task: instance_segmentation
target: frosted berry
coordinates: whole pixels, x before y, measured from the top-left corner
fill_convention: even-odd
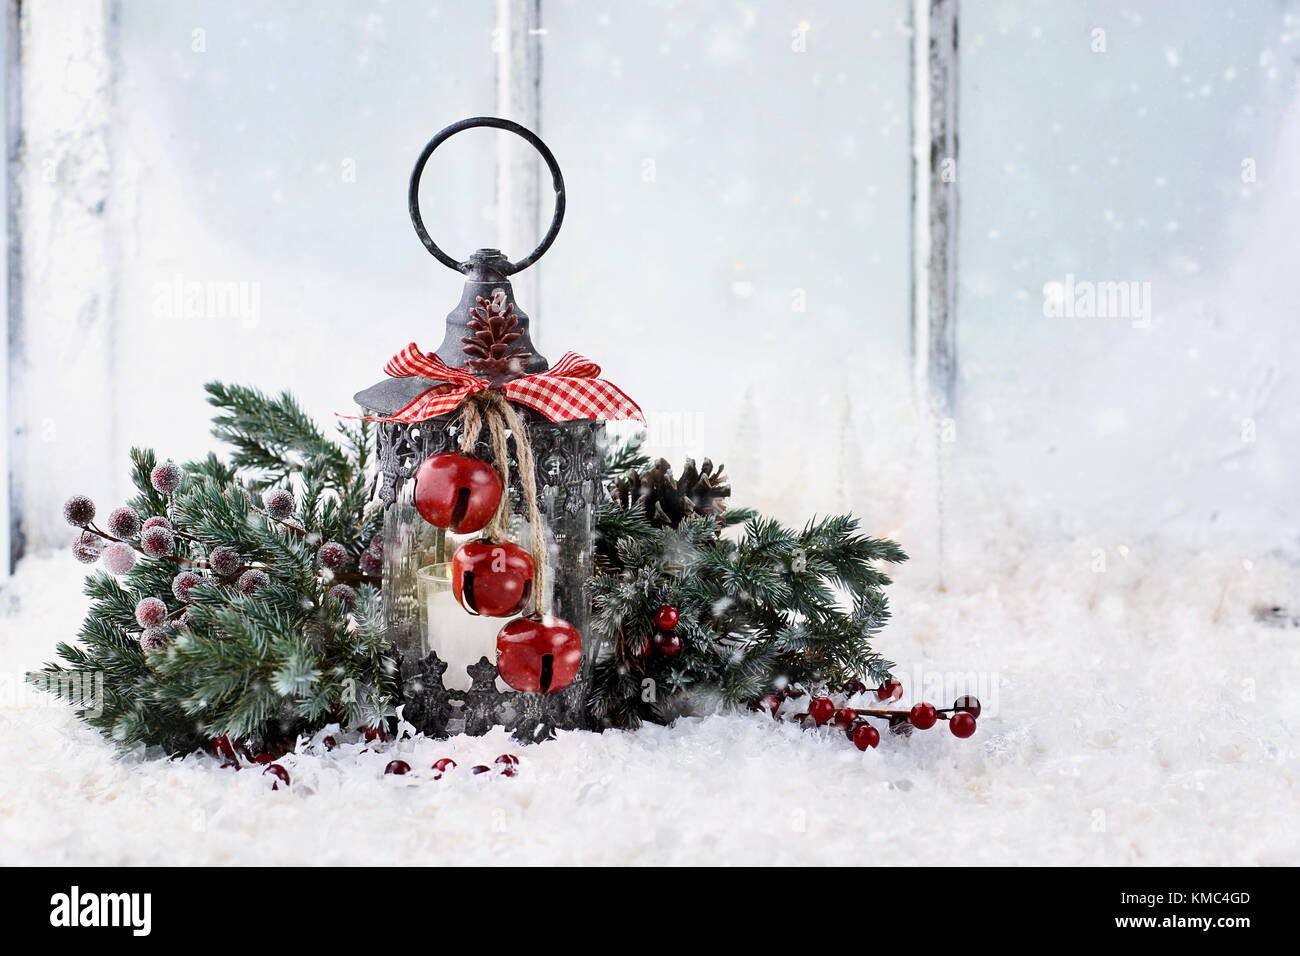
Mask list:
[[[109,515],[106,524],[109,534],[121,539],[128,539],[136,537],[140,532],[142,523],[139,514],[129,507],[123,506],[113,510]]]
[[[269,577],[266,572],[259,569],[249,569],[240,576],[236,585],[238,590],[245,595],[251,595],[269,583]]]
[[[933,727],[937,720],[937,709],[931,704],[922,702],[914,705],[910,712],[910,721],[912,725],[921,730],[925,730]]]
[[[903,695],[903,687],[900,681],[892,679],[881,684],[876,692],[878,699],[882,701],[890,699],[895,700],[900,699]]]
[[[757,709],[770,715],[776,717],[782,701],[775,695],[766,695],[758,700]]]
[[[149,557],[160,557],[173,554],[175,539],[173,532],[168,528],[160,526],[153,526],[142,531],[140,540],[141,550]]]
[[[349,556],[345,547],[340,543],[331,541],[322,545],[317,556],[322,567],[334,571],[342,570],[349,563]]]
[[[384,539],[382,533],[377,533],[370,541],[367,546],[366,551],[374,554],[378,557],[382,558],[384,551]]]
[[[150,627],[143,631],[139,638],[139,642],[142,649],[147,652],[157,651],[167,645],[166,635],[161,627]]]
[[[809,703],[808,712],[818,725],[824,724],[830,720],[836,709],[830,698],[824,697],[816,697]]]
[[[142,628],[156,627],[166,619],[167,611],[166,606],[163,601],[155,597],[145,597],[137,603],[135,609],[135,618]]]
[[[114,543],[107,548],[102,556],[105,569],[110,573],[116,575],[124,575],[134,567],[136,560],[136,552],[126,544],[120,543]]]
[[[94,518],[96,511],[95,505],[91,499],[83,495],[72,495],[65,503],[63,509],[63,516],[68,523],[74,526],[83,527],[91,522]]]
[[[193,571],[186,570],[179,573],[174,577],[171,585],[173,594],[178,601],[190,602],[192,589],[203,581],[202,576]]]
[[[241,557],[232,547],[218,546],[211,551],[208,558],[209,565],[217,574],[224,577],[235,573],[241,565]]]
[[[351,610],[355,607],[358,597],[357,592],[351,587],[345,584],[339,584],[330,588],[327,594],[327,600],[339,603],[346,610]]]
[[[382,575],[382,571],[383,563],[382,556],[371,551],[367,551],[360,557],[360,569],[365,575],[378,577]]]
[[[281,782],[287,789],[291,782],[289,773],[280,764],[272,763],[265,767],[263,774],[272,776],[276,779],[272,784],[271,790],[279,790]]]
[[[435,779],[439,779],[443,774],[452,770],[457,766],[456,762],[450,758],[441,758],[433,763],[432,768],[436,773]]]
[[[673,632],[661,632],[655,636],[655,644],[659,650],[665,657],[674,657],[681,652],[683,645],[680,636]]]
[[[878,746],[880,738],[878,730],[870,724],[863,723],[856,726],[852,733],[852,741],[858,749],[864,751]]]
[[[152,516],[144,520],[142,527],[142,531],[154,527],[163,527],[171,530],[171,525],[167,518],[160,516]]]
[[[411,770],[410,765],[406,762],[400,759],[396,759],[388,763],[384,771],[385,775],[405,775]]]
[[[976,732],[977,720],[970,712],[962,711],[952,715],[948,721],[950,730],[953,735],[963,739],[968,738]]]
[[[969,713],[974,718],[979,718],[981,711],[981,705],[979,699],[973,696],[967,695],[957,698],[954,702],[953,707],[953,711]]]
[[[182,469],[172,461],[169,460],[158,464],[151,470],[150,479],[152,486],[161,493],[168,494],[173,492],[179,487],[182,477]]]
[[[290,516],[293,512],[295,505],[294,497],[291,492],[285,489],[276,489],[266,494],[264,498],[264,505],[269,515],[276,520],[281,520]]]
[[[86,564],[94,564],[104,551],[104,543],[102,539],[89,532],[81,531],[72,546],[72,555],[80,562]]]
[[[676,627],[679,620],[679,612],[675,607],[668,605],[662,605],[656,612],[654,618],[655,627],[662,631],[671,631]]]
[[[846,729],[850,727],[858,717],[857,711],[853,708],[846,707],[836,710],[832,718],[832,722],[837,728]]]

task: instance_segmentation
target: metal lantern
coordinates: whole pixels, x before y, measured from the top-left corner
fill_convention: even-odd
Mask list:
[[[495,662],[495,637],[504,619],[471,616],[458,602],[449,572],[454,553],[467,538],[426,522],[417,511],[414,495],[416,470],[432,456],[462,448],[461,418],[453,412],[416,422],[382,421],[378,427],[379,494],[386,508],[384,524],[383,609],[386,627],[399,659],[405,719],[427,735],[482,734],[496,724],[511,729],[519,740],[542,739],[556,728],[582,728],[592,725],[586,707],[592,664],[599,650],[589,633],[590,605],[583,585],[592,574],[594,557],[593,509],[602,493],[605,424],[598,420],[552,422],[531,408],[517,407],[531,446],[537,505],[544,532],[547,594],[535,595],[539,608],[548,600],[550,611],[573,625],[582,636],[582,661],[576,677],[566,688],[548,694],[512,691],[500,678]],[[440,262],[466,275],[462,300],[446,317],[446,332],[436,357],[456,370],[468,366],[463,344],[474,311],[491,302],[498,311],[512,309],[523,348],[532,355],[521,370],[528,374],[544,372],[551,366],[530,341],[528,316],[517,305],[509,277],[537,261],[555,240],[566,208],[563,180],[554,156],[536,135],[514,123],[496,118],[475,118],[456,123],[436,135],[419,155],[409,186],[409,211],[419,239]],[[418,185],[427,160],[437,147],[457,132],[478,126],[503,129],[519,135],[537,149],[550,169],[556,195],[555,214],[542,243],[526,258],[512,263],[497,249],[479,249],[465,262],[456,261],[436,245],[425,229],[418,206]],[[358,393],[354,399],[373,417],[386,418],[407,407],[438,381],[415,376],[390,378]],[[516,434],[508,435],[509,495],[522,496]],[[473,450],[488,461],[494,452],[483,435]],[[518,539],[531,532],[519,517],[511,534]]]

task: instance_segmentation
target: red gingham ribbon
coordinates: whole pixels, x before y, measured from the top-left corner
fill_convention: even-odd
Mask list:
[[[639,406],[618,387],[597,377],[601,370],[597,364],[573,352],[568,352],[548,370],[509,381],[498,387],[508,400],[534,408],[552,422],[583,420],[645,420]],[[431,387],[402,409],[384,420],[411,423],[423,421],[454,410],[468,395],[494,387],[488,381],[447,365],[436,355],[423,354],[415,343],[411,343],[386,363],[385,371],[391,378],[420,377],[439,380],[440,384]]]

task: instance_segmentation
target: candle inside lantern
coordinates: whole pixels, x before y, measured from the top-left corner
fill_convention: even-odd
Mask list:
[[[450,565],[444,562],[422,567],[417,574],[426,612],[429,643],[440,659],[448,665],[443,677],[444,687],[456,690],[467,690],[471,682],[466,668],[485,657],[490,661],[496,661],[497,634],[509,619],[470,614],[456,599],[451,588]]]

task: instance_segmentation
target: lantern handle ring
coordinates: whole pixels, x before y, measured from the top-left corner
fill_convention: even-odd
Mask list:
[[[561,172],[553,153],[536,134],[515,122],[497,117],[474,117],[459,121],[443,129],[430,140],[419,155],[411,176],[408,194],[409,213],[417,235],[429,252],[443,264],[461,273],[467,273],[471,267],[470,261],[459,261],[447,254],[435,243],[426,230],[419,208],[419,185],[426,163],[435,149],[456,133],[473,128],[484,127],[505,130],[516,134],[533,146],[545,161],[551,173],[555,197],[555,209],[549,229],[534,251],[520,261],[507,263],[500,269],[508,275],[519,272],[536,262],[551,246],[558,234],[565,213],[565,188]]]

